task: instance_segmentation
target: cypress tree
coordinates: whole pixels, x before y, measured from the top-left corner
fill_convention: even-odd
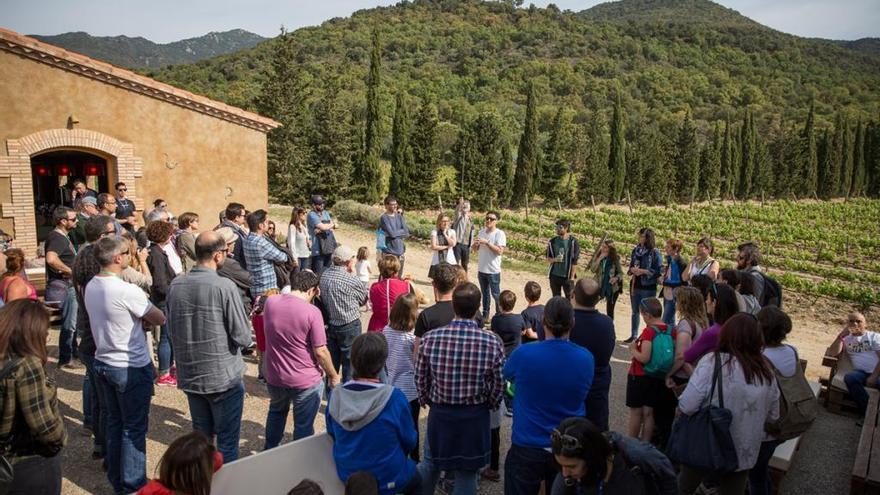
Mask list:
[[[676,191],[672,183],[677,180],[674,168],[677,157],[676,145],[672,140],[667,138],[655,124],[646,123],[638,129],[634,141],[627,156],[632,163],[633,168],[637,170],[642,186],[639,190],[639,198],[651,204],[659,204],[667,201],[671,191]],[[695,157],[699,160],[698,151]]]
[[[845,119],[844,121],[842,147],[840,193],[841,196],[848,197],[850,194],[853,182],[854,157],[853,152],[854,147],[852,134],[850,130],[849,122]]]
[[[825,181],[823,192],[823,197],[828,198],[838,197],[842,191],[841,182],[843,161],[843,147],[845,127],[844,121],[841,113],[838,113],[836,117],[834,132],[827,151],[827,157]]]
[[[504,142],[500,121],[497,115],[493,113],[482,113],[459,133],[459,138],[454,147],[454,152],[457,164],[458,183],[463,185],[462,196],[469,199],[478,208],[488,207],[491,201],[497,203],[499,188],[501,184],[499,169],[499,165],[502,161]]]
[[[607,137],[607,129],[600,115],[595,115],[588,124],[577,125],[574,134],[574,151],[575,167],[579,171],[578,182],[578,192],[582,202],[587,203],[591,202],[591,196],[598,202],[607,201],[610,197],[609,191],[610,177],[608,166],[609,143]]]
[[[719,122],[715,121],[712,140],[711,144],[708,148],[708,155],[706,168],[701,169],[701,176],[703,179],[700,186],[702,190],[708,192],[709,198],[714,198],[719,197],[721,184],[721,135]]]
[[[868,127],[866,134],[866,156],[867,186],[868,194],[875,197],[880,195],[880,122],[872,122]]]
[[[391,167],[389,186],[389,194],[396,196],[399,200],[409,207],[414,207],[408,202],[403,202],[400,194],[410,188],[409,178],[415,167],[409,140],[409,119],[403,90],[396,97],[395,111],[392,132],[392,144]]]
[[[508,142],[504,141],[501,148],[501,161],[499,169],[499,176],[498,205],[506,207],[510,204],[511,200],[513,186],[515,163],[512,154],[511,147]]]
[[[812,196],[818,192],[818,166],[817,143],[814,112],[814,102],[811,102],[810,111],[801,136],[801,148],[802,146],[801,159],[802,163],[800,173],[801,178],[798,182],[804,195]]]
[[[867,171],[865,165],[865,129],[860,119],[855,126],[855,141],[853,155],[853,180],[850,195],[855,196],[859,196],[865,194],[865,185],[867,181]]]
[[[835,168],[834,161],[834,146],[828,129],[825,129],[817,149],[818,160],[819,194],[822,198],[827,199],[833,197],[836,190],[836,185],[838,178],[838,174]]]
[[[741,129],[735,129],[732,134],[733,138],[732,155],[732,170],[733,174],[730,186],[731,188],[731,196],[738,196],[742,199],[746,199],[739,195],[738,191],[741,173],[742,138],[742,134]]]
[[[303,189],[304,182],[297,179],[303,176],[309,157],[307,99],[309,95],[309,82],[307,73],[295,65],[296,46],[292,35],[282,30],[280,35],[273,41],[273,50],[270,63],[255,105],[261,113],[278,121],[283,125],[269,132],[267,142],[267,160],[269,191],[271,196],[285,202],[300,202],[310,192]]]
[[[734,165],[733,144],[731,125],[729,118],[726,118],[723,139],[721,144],[720,159],[720,169],[721,197],[722,199],[730,197],[733,190],[732,185],[734,182],[734,175],[733,171]]]
[[[301,191],[300,197],[309,194],[319,194],[327,196],[337,196],[347,191],[351,174],[353,152],[351,138],[352,131],[346,118],[348,111],[339,101],[337,81],[332,81],[325,90],[322,98],[315,106],[313,113],[315,122],[311,129],[311,168],[295,179],[298,184],[307,185],[312,189]]]
[[[365,202],[371,204],[379,202],[381,198],[381,173],[380,166],[381,144],[381,121],[379,95],[379,86],[381,82],[381,51],[378,32],[374,31],[372,37],[372,46],[369,71],[366,83],[366,118],[364,136],[364,147],[363,154],[355,174],[358,196]]]
[[[767,145],[764,139],[755,132],[754,137],[755,149],[754,172],[752,183],[752,195],[764,194],[773,196],[775,188],[773,161]],[[755,129],[754,122],[751,127]]]
[[[410,170],[408,185],[409,189],[404,196],[409,203],[421,208],[434,204],[430,193],[435,182],[440,163],[437,128],[439,120],[436,106],[429,99],[423,99],[416,117],[410,141],[414,166]]]
[[[750,111],[747,108],[743,121],[743,126],[740,131],[741,139],[740,172],[738,194],[741,199],[746,199],[751,197],[755,191],[753,181],[755,177],[757,153],[757,144],[756,133],[754,127],[754,119]]]
[[[529,83],[528,88],[525,123],[518,150],[516,168],[513,187],[512,204],[516,206],[525,204],[526,198],[534,195],[533,188],[540,163],[540,153],[538,139],[538,130],[536,106],[536,91],[533,83]]]
[[[621,90],[618,88],[615,99],[612,119],[610,129],[610,147],[608,161],[608,167],[611,178],[611,200],[616,203],[620,201],[623,194],[626,177],[626,160],[625,155],[626,145],[621,96]]]
[[[689,202],[696,196],[700,175],[700,152],[696,137],[696,130],[688,110],[679,129],[676,145],[674,164],[677,187],[672,188],[677,191],[680,202]]]
[[[559,107],[554,118],[553,123],[542,162],[543,171],[541,175],[542,183],[540,188],[543,196],[547,199],[558,197],[561,184],[568,170],[567,153],[570,143],[569,128],[563,107]]]

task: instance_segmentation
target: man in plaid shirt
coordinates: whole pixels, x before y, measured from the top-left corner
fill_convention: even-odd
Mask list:
[[[252,297],[257,297],[272,289],[279,289],[275,273],[273,262],[284,262],[288,260],[287,254],[275,247],[264,235],[268,225],[267,211],[261,209],[255,211],[247,216],[248,225],[250,232],[244,242],[244,254],[246,261],[246,268],[251,274],[253,280],[251,290]]]
[[[503,344],[497,335],[479,328],[473,318],[479,309],[481,300],[480,290],[472,282],[457,286],[453,293],[453,308],[457,317],[448,325],[431,331],[425,334],[419,347],[416,362],[416,379],[420,404],[430,406],[425,456],[422,471],[424,483],[433,488],[436,484],[440,470],[455,474],[456,493],[468,494],[476,493],[477,470],[489,463],[490,441],[489,411],[498,408],[502,399],[503,385],[501,373],[504,361]]]
[[[324,269],[320,276],[319,288],[321,301],[328,315],[327,328],[327,345],[334,368],[338,371],[341,367],[343,385],[351,379],[350,349],[354,338],[361,334],[360,307],[366,303],[369,295],[369,290],[366,284],[354,275],[355,253],[350,247],[340,245],[334,251],[332,257],[332,265]]]

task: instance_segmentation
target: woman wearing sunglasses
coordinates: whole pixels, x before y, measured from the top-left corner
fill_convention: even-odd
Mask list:
[[[675,470],[667,457],[653,446],[630,437],[625,437],[615,432],[602,432],[586,418],[573,417],[565,420],[551,433],[551,444],[552,452],[561,469],[552,486],[551,495],[585,495],[589,494],[614,495],[638,495],[648,493],[667,495],[677,494],[677,483]]]

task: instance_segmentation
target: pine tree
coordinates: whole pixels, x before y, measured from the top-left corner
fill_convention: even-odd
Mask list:
[[[401,193],[410,187],[409,180],[410,175],[415,167],[409,140],[410,129],[408,112],[403,90],[397,94],[392,132],[392,144],[391,167],[389,185],[389,194],[397,197],[398,201],[402,203]],[[414,207],[408,202],[402,202],[408,207]]]
[[[836,191],[836,187],[838,176],[834,162],[834,145],[828,129],[825,129],[817,147],[818,165],[819,194],[822,198],[827,199],[833,197]]]
[[[705,164],[701,164],[701,178],[700,189],[706,193],[711,198],[719,197],[721,188],[721,157],[722,149],[720,125],[717,121],[714,126],[713,135],[711,143],[706,146],[708,155]]]
[[[860,119],[855,127],[855,141],[853,155],[853,183],[850,191],[850,195],[855,196],[860,196],[866,194],[867,172],[865,158],[865,129]]]
[[[730,197],[733,191],[734,178],[734,174],[733,170],[734,166],[733,147],[734,144],[731,135],[732,131],[730,121],[728,117],[725,121],[724,133],[720,153],[720,167],[721,171],[720,175],[721,191],[721,195],[722,199]]]
[[[533,189],[540,160],[540,153],[538,139],[538,130],[536,106],[536,91],[533,83],[529,83],[528,90],[525,123],[518,150],[512,197],[512,205],[517,206],[524,205],[527,199],[533,197],[534,193]]]
[[[560,187],[569,168],[567,157],[570,144],[570,130],[563,107],[559,107],[554,118],[553,123],[542,162],[541,186],[540,190],[545,199],[551,199],[559,197]]]
[[[626,145],[623,112],[621,98],[621,90],[618,88],[615,98],[613,114],[610,129],[610,148],[608,162],[608,167],[611,178],[611,200],[616,203],[620,201],[623,195],[626,178],[626,159],[625,155]]]
[[[607,135],[607,129],[601,116],[597,115],[587,124],[576,125],[574,133],[573,142],[573,155],[578,176],[577,188],[581,201],[586,204],[590,202],[592,196],[598,203],[608,200],[610,196],[609,192],[610,176],[608,166],[609,145]]]
[[[499,165],[502,161],[504,142],[502,130],[499,117],[493,113],[483,113],[465,127],[460,133],[459,138],[454,147],[454,152],[457,164],[458,181],[462,186],[461,196],[469,199],[476,208],[484,208],[497,203],[499,188],[501,184]]]
[[[801,190],[801,193],[810,197],[818,192],[818,166],[817,143],[814,112],[814,102],[811,102],[810,110],[801,138],[801,179],[797,182]]]
[[[351,138],[352,130],[347,121],[346,116],[350,112],[340,103],[336,81],[329,83],[321,100],[315,105],[313,113],[315,121],[310,133],[311,155],[311,166],[309,170],[304,170],[302,175],[295,178],[300,187],[309,186],[310,190],[302,190],[304,194],[320,194],[326,197],[338,197],[348,190],[352,167],[352,158],[353,152]]]
[[[307,99],[309,95],[309,86],[308,75],[294,64],[296,49],[293,36],[283,30],[274,41],[270,64],[262,85],[256,104],[259,112],[278,121],[283,124],[269,133],[267,143],[268,179],[270,195],[279,200],[292,203],[303,200],[310,192],[304,190],[302,182],[296,179],[303,176],[305,167],[309,160],[308,132],[305,125],[308,121]]]
[[[847,198],[850,194],[853,182],[854,156],[854,149],[853,138],[848,121],[844,119],[843,138],[842,144],[841,167],[840,195]]]
[[[675,155],[674,162],[676,182],[677,196],[681,202],[690,202],[696,197],[700,174],[700,151],[696,136],[696,129],[691,119],[690,112],[687,112],[683,121],[679,128],[675,146]]]
[[[417,115],[410,140],[414,164],[410,171],[408,185],[409,189],[404,196],[410,204],[423,207],[434,204],[430,193],[435,182],[440,160],[439,154],[437,129],[439,120],[436,107],[430,100],[424,99],[421,104]]]
[[[756,157],[757,152],[756,145],[756,135],[754,129],[754,120],[750,111],[747,109],[743,119],[743,125],[740,131],[741,139],[740,171],[738,192],[738,196],[742,199],[747,199],[753,196],[753,180],[755,175]]]
[[[381,145],[381,121],[379,95],[379,86],[381,82],[381,51],[378,32],[374,31],[372,37],[372,46],[369,71],[366,83],[366,116],[363,155],[355,172],[355,179],[359,198],[367,203],[371,204],[379,202],[381,198],[381,171],[380,167]]]

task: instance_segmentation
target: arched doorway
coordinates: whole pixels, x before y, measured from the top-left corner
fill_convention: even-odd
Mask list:
[[[143,202],[137,193],[137,183],[143,174],[143,160],[135,155],[134,146],[99,132],[83,129],[51,129],[38,132],[16,139],[6,139],[7,156],[0,155],[0,221],[3,225],[12,224],[14,233],[14,245],[22,249],[30,256],[37,255],[38,235],[34,180],[33,176],[36,170],[31,161],[54,152],[69,152],[82,153],[104,159],[104,172],[107,183],[103,190],[108,190],[111,181],[126,182],[128,195],[134,202],[137,210],[143,210]]]
[[[108,160],[96,154],[77,150],[59,150],[44,153],[31,157],[31,171],[34,200],[34,210],[37,226],[37,242],[41,243],[52,228],[52,213],[58,205],[73,206],[71,193],[74,181],[81,180],[90,188],[100,193],[110,191],[108,172]]]

